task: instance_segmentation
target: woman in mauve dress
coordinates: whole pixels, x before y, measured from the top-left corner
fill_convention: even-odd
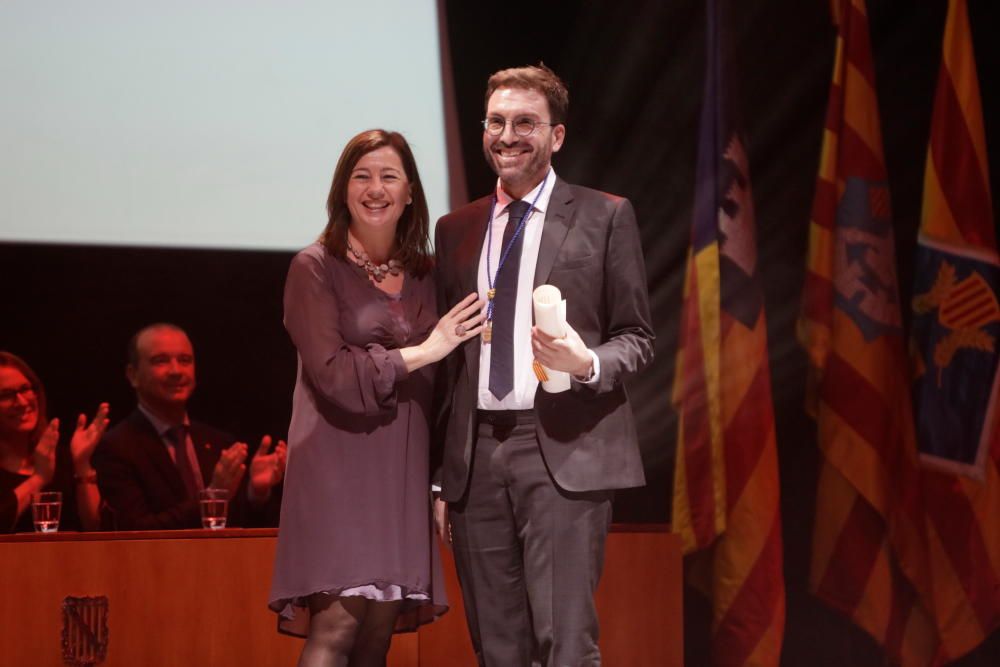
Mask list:
[[[284,323],[299,354],[279,534],[269,607],[278,613],[279,631],[306,637],[299,667],[383,665],[393,631],[409,631],[447,610],[437,545],[434,541],[430,501],[429,436],[434,363],[482,330],[482,306],[474,293],[438,320],[432,275],[427,204],[412,153],[401,134],[373,129],[351,138],[337,164],[327,204],[328,223],[319,241],[295,255],[285,285]]]

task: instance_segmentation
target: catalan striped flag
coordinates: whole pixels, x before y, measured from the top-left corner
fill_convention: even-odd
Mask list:
[[[700,125],[695,197],[674,396],[680,418],[672,523],[682,539],[685,553],[696,552],[688,562],[689,574],[696,571],[714,607],[711,644],[713,665],[779,665],[785,615],[778,472],[764,308],[757,267],[754,210],[745,141],[731,105],[724,9],[725,0],[709,0],[708,10],[706,83]]]
[[[883,153],[865,0],[841,0],[834,8],[839,32],[809,236],[809,252],[799,333],[814,370],[813,408],[817,422],[817,440],[822,460],[818,483],[810,580],[811,591],[878,640],[894,664],[931,665],[937,652],[938,636],[927,606],[929,591],[923,511],[909,391],[909,378],[895,266],[895,244]]]
[[[997,295],[1000,278],[978,82],[965,0],[950,0],[926,161],[922,218],[916,255],[912,334],[916,376],[913,387],[919,452],[924,463],[923,490],[927,514],[928,554],[933,583],[933,611],[940,628],[943,659],[955,659],[974,648],[1000,624],[1000,429],[998,422],[1000,308]]]

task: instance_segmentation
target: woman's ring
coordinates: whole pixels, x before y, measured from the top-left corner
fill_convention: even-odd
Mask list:
[[[461,337],[465,335],[466,331],[465,327],[461,324],[457,324],[455,328],[455,335]]]

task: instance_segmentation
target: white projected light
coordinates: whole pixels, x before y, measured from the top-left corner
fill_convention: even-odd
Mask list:
[[[433,219],[447,211],[444,121],[435,0],[369,0],[365,2],[167,2],[39,0],[4,0],[0,5],[0,241],[296,250],[314,240],[325,223],[325,202],[337,157],[346,141],[360,130],[382,127],[403,132],[415,153]]]

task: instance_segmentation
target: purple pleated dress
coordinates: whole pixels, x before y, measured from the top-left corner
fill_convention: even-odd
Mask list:
[[[319,242],[298,253],[292,262],[285,285],[284,323],[298,351],[298,369],[288,441],[288,458],[269,607],[278,613],[279,631],[300,636],[308,634],[309,612],[304,599],[311,594],[360,595],[373,599],[405,600],[395,631],[410,631],[447,610],[437,539],[434,535],[429,496],[429,429],[433,383],[433,365],[408,374],[398,349],[423,341],[437,321],[432,277],[406,275],[400,295],[388,295],[374,286],[360,268],[344,259],[331,257]]]

